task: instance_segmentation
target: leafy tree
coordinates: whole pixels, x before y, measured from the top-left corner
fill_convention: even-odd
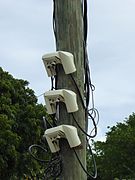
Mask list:
[[[115,178],[122,179],[135,179],[135,113],[134,113],[128,117],[123,123],[117,123],[117,125],[110,128],[109,127],[109,132],[105,135],[107,135],[106,140],[105,142],[97,141],[94,145],[96,153],[96,158],[98,169],[98,179],[105,180],[110,180]]]
[[[19,80],[12,77],[8,72],[4,72],[2,68],[0,68],[0,179],[20,179],[25,176],[33,176],[39,173],[41,167],[39,163],[31,158],[28,152],[28,148],[31,144],[40,143],[39,141],[43,133],[43,129],[42,118],[47,115],[45,109],[42,104],[37,104],[37,99],[35,95],[33,90],[28,87],[28,82],[23,80]]]

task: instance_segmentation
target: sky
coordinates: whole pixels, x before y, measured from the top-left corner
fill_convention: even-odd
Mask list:
[[[100,121],[98,125],[98,134],[95,140],[104,140],[106,132],[109,130],[106,127],[116,125],[117,122],[123,122],[123,120],[135,111],[135,86],[134,82],[135,52],[134,48],[135,46],[135,23],[134,19],[135,15],[135,0],[89,0],[88,7],[88,21],[89,25],[88,32],[88,52],[92,81],[96,88],[94,93],[95,103],[95,107],[99,110],[100,116]],[[35,91],[36,97],[50,89],[50,80],[47,76],[42,60],[42,55],[55,51],[55,42],[52,25],[52,20],[53,4],[51,0],[0,0],[0,66],[14,76],[15,78],[28,80],[30,84],[29,86]],[[44,103],[43,96],[39,96],[39,103]]]

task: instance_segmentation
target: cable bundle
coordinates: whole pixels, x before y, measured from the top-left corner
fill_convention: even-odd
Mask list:
[[[35,155],[33,151],[35,150],[38,151],[38,150],[43,151],[43,152],[48,154],[48,153],[47,149],[44,148],[40,145],[34,144],[29,147],[29,152],[33,158],[41,163],[47,164],[47,166],[45,170],[44,171],[44,175],[43,179],[45,180],[49,180],[52,176],[54,179],[54,180],[61,174],[62,170],[62,161],[60,156],[59,153],[57,153],[53,154],[50,160],[48,160],[37,158],[39,157]]]
[[[59,154],[57,156],[55,153],[54,157],[52,157],[48,164],[47,168],[45,170],[45,180],[47,180],[52,177],[55,179],[61,174],[62,170],[62,162],[60,157]]]

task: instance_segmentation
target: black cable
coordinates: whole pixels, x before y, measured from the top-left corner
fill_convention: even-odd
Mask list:
[[[86,96],[86,107],[90,106],[89,105],[89,102],[90,98],[89,100],[90,88],[91,90],[92,92],[93,90],[92,91],[93,87],[92,89],[93,84],[92,86],[90,75],[90,71],[88,61],[88,57],[86,45],[87,43],[87,37],[88,29],[87,14],[87,0],[83,0],[83,14],[84,30],[84,61],[85,77],[85,82],[84,84]]]
[[[73,113],[70,114],[72,115],[73,119],[79,128],[86,136],[90,138],[94,138],[97,134],[97,129],[96,124],[92,116],[89,114],[92,120],[94,126],[95,132],[95,134],[93,135],[89,134],[80,126]]]
[[[84,54],[85,58],[84,56],[85,62],[85,83],[84,84],[86,96],[86,106],[88,107],[89,106],[90,98],[90,91],[92,94],[92,99],[93,97],[93,91],[95,90],[95,86],[92,84],[90,74],[90,70],[88,61],[88,57],[87,52],[85,52],[85,55]],[[86,51],[86,48],[85,46],[85,51]],[[93,102],[93,99],[92,100]]]
[[[91,147],[89,143],[89,139],[87,139],[87,146],[88,144],[90,154],[91,154],[94,167],[95,172],[94,175],[90,176],[94,179],[98,178],[97,177],[97,168],[96,163],[93,152],[92,151]]]
[[[85,80],[84,87],[86,95],[86,108],[88,108],[90,101],[90,93],[91,95],[91,104],[92,102],[91,107],[92,105],[91,109],[94,113],[95,110],[94,105],[94,97],[93,93],[95,89],[95,87],[92,83],[91,80],[90,69],[88,61],[88,57],[86,45],[87,43],[87,32],[88,27],[87,22],[88,24],[87,19],[87,0],[83,0],[83,13],[84,29],[84,60],[85,76]],[[91,116],[93,115],[88,113],[92,120],[96,119],[95,118],[95,117],[92,118]],[[97,110],[96,109],[96,113],[98,116],[98,122],[99,120],[99,114]],[[97,128],[93,128],[92,132],[94,129],[96,130]]]
[[[56,66],[56,75],[54,76],[55,80],[55,90],[57,90],[57,77],[58,79],[57,74],[57,64]]]
[[[97,133],[97,125],[99,121],[99,114],[97,110],[96,109],[92,110],[96,112],[94,112],[95,117],[93,117],[88,111],[88,117],[92,120],[94,127],[91,131],[90,134],[91,138],[92,138],[96,137]],[[95,119],[97,115],[97,122],[95,122]],[[93,131],[95,131],[94,134],[95,135],[92,135]]]
[[[87,0],[83,0],[83,19],[84,35],[84,41],[83,45],[84,49],[84,62],[85,76],[85,80],[84,85],[86,100],[86,107],[88,107],[89,103],[89,96],[90,92],[89,83],[90,78],[89,77],[89,69],[88,62],[87,51],[86,47],[87,41],[87,30],[88,32],[87,27],[88,29],[87,22]]]
[[[87,139],[87,144],[89,148],[89,154],[91,154],[94,167],[94,174],[93,175],[86,170],[81,161],[75,149],[73,147],[74,154],[75,152],[76,158],[77,158],[79,163],[83,170],[87,175],[88,176],[87,179],[92,178],[92,179],[96,179],[97,177],[97,170],[96,163],[93,152],[92,151],[91,147]]]
[[[75,87],[77,90],[77,92],[79,95],[83,108],[86,109],[86,108],[83,97],[82,96],[79,88],[75,80],[72,75],[73,74],[69,74],[70,78],[75,86]]]
[[[84,10],[83,18],[84,26],[84,41],[86,45],[87,39],[87,0],[84,0],[83,2],[84,8],[83,6]]]
[[[36,144],[34,144],[29,147],[29,152],[32,157],[36,160],[40,162],[48,163],[50,161],[46,160],[37,158],[32,152],[33,147],[34,148],[39,149],[45,152],[46,154],[47,152],[47,150],[41,146]]]
[[[56,4],[55,0],[53,0],[53,30],[55,38],[56,43],[57,43],[57,39],[56,26],[56,19],[55,14]],[[56,73],[55,77],[54,75],[55,83],[54,89],[56,90],[57,88],[57,64],[55,68]]]
[[[51,78],[51,90],[54,90],[55,89],[54,84],[54,79],[55,79],[53,75]]]
[[[57,39],[56,28],[55,15],[55,6],[56,8],[55,0],[53,0],[53,30],[56,42],[57,44]]]
[[[95,127],[91,130],[90,135],[92,134],[95,129],[95,135],[97,135],[97,126],[99,122],[99,113],[97,109],[95,108],[93,108],[89,110],[89,117],[91,118],[92,116],[94,120],[97,116],[96,129]],[[91,110],[93,112],[90,113]],[[93,115],[94,113],[94,117]]]

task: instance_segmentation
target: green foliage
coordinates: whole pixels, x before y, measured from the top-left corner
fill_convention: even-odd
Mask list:
[[[99,141],[94,144],[95,149],[96,153],[96,159],[99,173],[98,171],[99,176],[98,179],[102,179],[105,180],[117,178],[120,179],[135,179],[135,113],[133,113],[133,114],[129,116],[130,117],[123,122],[125,123],[117,123],[117,125],[110,128],[109,127],[109,132],[107,133],[107,137],[105,142],[101,142]]]
[[[28,82],[23,80],[19,80],[12,77],[9,73],[5,72],[0,67],[0,126],[0,179],[20,179],[26,176],[34,176],[41,170],[41,165],[36,161],[31,158],[28,152],[28,148],[31,144],[38,143],[41,138],[43,134],[43,130],[42,117],[46,115],[45,109],[42,104],[37,104],[37,100],[33,90],[28,87]]]

